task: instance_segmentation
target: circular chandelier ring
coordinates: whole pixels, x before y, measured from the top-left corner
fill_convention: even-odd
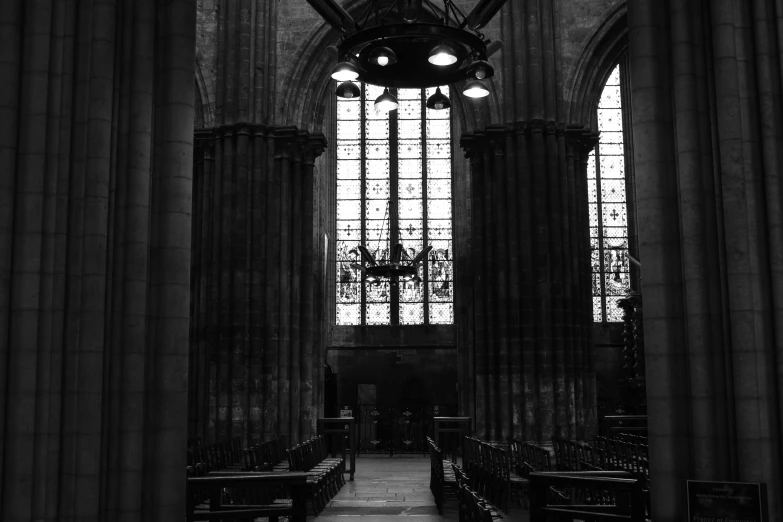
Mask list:
[[[374,43],[381,40],[392,42],[398,39],[412,38],[421,39],[428,39],[433,42],[452,43],[464,46],[467,55],[474,56],[482,60],[486,60],[486,45],[480,37],[459,28],[437,24],[423,23],[407,23],[403,24],[391,24],[374,27],[362,30],[346,38],[338,47],[338,61],[343,61],[348,56],[353,56],[357,47]]]

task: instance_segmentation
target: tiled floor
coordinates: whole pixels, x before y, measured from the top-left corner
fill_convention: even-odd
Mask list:
[[[429,488],[430,473],[429,464],[429,457],[413,456],[360,456],[357,460],[355,480],[346,484],[331,502],[314,521],[319,522],[352,522],[348,517],[362,517],[361,522],[385,522],[401,516],[417,517],[414,522],[454,522],[458,520],[458,511],[455,498],[447,498],[442,515],[439,515]],[[504,515],[503,522],[527,522],[527,514],[517,507]]]

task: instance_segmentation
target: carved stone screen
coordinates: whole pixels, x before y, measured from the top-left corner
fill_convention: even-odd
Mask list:
[[[593,313],[595,322],[622,320],[622,311],[616,304],[625,294],[629,286],[628,232],[626,194],[624,135],[619,64],[612,72],[602,92],[598,106],[598,126],[600,133],[599,143],[588,159],[588,184],[592,263]]]
[[[436,89],[392,89],[399,101],[398,110],[380,114],[374,107],[374,102],[384,88],[361,84],[361,97],[352,99],[337,98],[337,282],[336,325],[453,324],[453,278],[450,110],[427,110],[425,101]],[[368,283],[361,272],[350,264],[363,264],[358,247],[364,244],[377,259],[388,259],[391,246],[398,243],[403,245],[403,262],[411,260],[427,245],[434,247],[425,260],[420,263],[416,280],[392,285],[387,281]],[[442,92],[448,96],[448,87],[441,87]]]

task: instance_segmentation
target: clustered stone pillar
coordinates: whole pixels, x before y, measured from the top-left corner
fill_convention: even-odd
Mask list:
[[[193,277],[193,302],[190,434],[205,441],[240,436],[251,442],[286,434],[291,444],[313,436],[320,400],[320,363],[322,359],[315,349],[315,337],[321,311],[315,306],[316,282],[322,273],[314,221],[314,188],[313,163],[325,146],[324,137],[288,128],[241,125],[221,128],[198,140],[194,194]]]
[[[590,257],[587,211],[586,158],[595,138],[541,119],[508,126],[489,126],[486,131],[463,136],[461,143],[471,161],[473,259],[475,411],[477,433],[489,439],[501,440],[510,435],[522,440],[585,439],[593,436],[597,424],[595,380],[590,349],[590,328],[592,324],[590,264],[582,261]]]
[[[783,214],[781,176],[783,172],[782,100],[783,6],[775,0],[690,2],[638,0],[628,4],[637,196],[645,308],[645,342],[653,519],[661,522],[680,521],[687,507],[684,480],[692,479],[767,483],[771,521],[783,518],[783,438]]]
[[[187,394],[195,22],[196,0],[121,0],[94,2],[6,0],[0,10],[0,253],[0,521],[126,520],[180,520],[185,510],[185,461]]]
[[[524,440],[548,442],[553,438],[591,439],[597,427],[596,385],[590,346],[592,323],[589,229],[587,203],[586,160],[597,139],[580,123],[565,125],[562,79],[557,66],[557,26],[552,3],[533,0],[506,2],[500,13],[501,38],[505,44],[496,81],[501,124],[463,135],[461,143],[471,161],[471,213],[473,312],[474,331],[471,361],[474,378],[466,384],[467,410],[475,416],[478,435],[498,441],[510,436]]]
[[[194,215],[189,425],[189,436],[207,443],[239,436],[247,443],[285,435],[292,444],[314,435],[319,408],[323,360],[319,330],[324,307],[315,305],[321,294],[323,237],[315,199],[314,161],[326,147],[324,135],[273,125],[276,76],[276,2],[257,0],[219,0],[217,18],[215,127],[197,132],[193,210]]]

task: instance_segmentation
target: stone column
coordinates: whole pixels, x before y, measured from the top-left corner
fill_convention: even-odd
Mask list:
[[[463,136],[461,143],[471,161],[473,265],[476,430],[480,436],[499,441],[510,435],[523,440],[549,441],[554,438],[590,438],[597,429],[595,379],[590,353],[591,295],[589,264],[578,262],[591,257],[588,239],[586,159],[595,139],[551,122],[536,120],[509,126],[489,126],[486,131]]]
[[[771,521],[783,516],[782,446],[783,396],[783,262],[781,166],[783,143],[781,132],[781,42],[783,11],[779,1],[656,2],[641,0],[628,4],[634,127],[634,142],[645,312],[645,345],[650,444],[653,517],[656,521],[680,521],[686,508],[684,479],[722,480],[767,483]]]
[[[0,519],[10,522],[33,520],[172,520],[182,517],[185,507],[185,465],[192,168],[195,0],[78,2],[9,0],[0,11],[0,33],[4,42],[0,55],[0,305]]]
[[[503,441],[507,436],[547,442],[554,437],[588,439],[595,433],[597,422],[595,379],[590,349],[592,320],[586,176],[586,158],[596,139],[580,127],[566,126],[562,119],[562,83],[556,66],[554,18],[549,2],[525,1],[507,3],[501,12],[502,39],[506,43],[499,72],[502,125],[492,125],[481,131],[463,135],[461,143],[471,161],[471,219],[474,333],[473,345],[475,413],[477,433],[482,437]],[[472,401],[463,398],[463,408]]]
[[[216,128],[200,131],[196,157],[204,157],[203,168],[196,164],[196,182],[200,196],[194,199],[194,225],[200,227],[194,235],[192,329],[190,435],[208,442],[238,436],[249,442],[285,435],[293,444],[314,434],[318,405],[312,391],[320,386],[320,351],[315,349],[315,330],[320,307],[315,307],[316,278],[323,275],[316,253],[322,250],[320,226],[316,226],[313,163],[326,145],[323,136],[273,124],[276,76],[277,3],[260,0],[219,0],[217,17],[216,82]]]
[[[251,442],[286,434],[291,443],[313,436],[318,407],[312,391],[319,385],[319,362],[314,345],[318,311],[314,305],[317,278],[322,277],[314,213],[314,162],[325,147],[324,138],[291,128],[237,125],[215,130],[211,137],[199,140],[197,149],[208,151],[215,146],[215,169],[203,168],[203,180],[196,180],[204,197],[194,198],[194,216],[206,216],[193,222],[200,229],[194,230],[192,358],[190,435],[208,441],[240,436]]]

